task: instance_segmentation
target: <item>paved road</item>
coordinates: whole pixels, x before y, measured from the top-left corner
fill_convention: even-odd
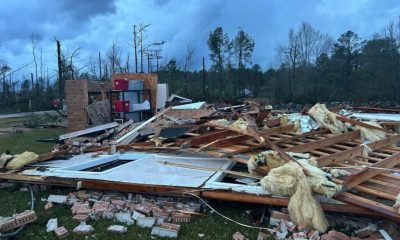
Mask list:
[[[0,115],[0,119],[12,118],[21,117],[29,116],[33,114],[34,115],[42,115],[46,113],[53,114],[57,114],[57,112],[53,110],[48,110],[50,111],[44,111],[28,112],[18,113],[6,114]]]

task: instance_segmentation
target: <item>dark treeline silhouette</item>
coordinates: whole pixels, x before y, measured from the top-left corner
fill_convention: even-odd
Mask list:
[[[149,25],[134,25],[133,44],[134,54],[128,54],[115,40],[107,53],[94,58],[90,57],[88,67],[78,67],[73,60],[79,54],[80,47],[71,53],[62,52],[61,73],[62,79],[86,79],[108,81],[113,72],[151,72],[159,74],[159,83],[168,83],[170,92],[197,100],[204,100],[212,102],[234,99],[246,95],[262,99],[270,104],[289,103],[307,103],[341,101],[354,101],[358,102],[383,101],[400,102],[400,20],[389,24],[380,34],[376,33],[369,39],[363,39],[356,33],[350,30],[343,33],[335,40],[330,36],[315,29],[309,24],[304,22],[296,29],[290,29],[286,43],[270,47],[275,49],[278,63],[275,68],[264,69],[258,64],[252,62],[253,51],[257,45],[250,35],[240,28],[235,36],[231,38],[219,27],[211,31],[206,42],[209,50],[209,59],[212,65],[199,70],[199,62],[194,63],[195,48],[187,45],[183,63],[179,64],[174,57],[163,65],[158,61],[162,59],[161,46],[167,42],[145,43],[145,30]],[[53,80],[43,73],[42,61],[36,56],[38,41],[32,37],[32,50],[35,62],[35,73],[30,74],[29,78],[21,80],[11,79],[12,68],[0,60],[1,94],[0,112],[13,112],[50,109],[52,100],[59,97],[59,79]]]

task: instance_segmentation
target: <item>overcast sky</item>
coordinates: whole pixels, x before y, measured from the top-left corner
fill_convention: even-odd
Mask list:
[[[152,24],[148,32],[148,42],[163,40],[168,41],[163,48],[164,62],[175,56],[180,65],[188,45],[195,47],[194,69],[200,67],[202,55],[208,57],[208,51],[206,43],[209,31],[220,25],[232,39],[241,26],[256,42],[252,63],[259,63],[263,69],[276,65],[275,49],[278,44],[286,41],[288,29],[292,27],[296,28],[303,21],[309,22],[313,27],[337,39],[341,33],[351,29],[365,39],[370,38],[374,32],[380,33],[390,20],[396,20],[400,13],[400,0],[394,0],[247,0],[130,0],[1,0],[0,9],[0,58],[15,70],[32,61],[30,37],[33,33],[40,37],[38,51],[42,48],[43,63],[49,70],[50,75],[54,76],[56,72],[56,48],[54,37],[62,41],[64,51],[70,52],[79,47],[81,48],[77,64],[80,68],[88,64],[89,56],[96,57],[99,51],[105,54],[114,39],[124,51],[123,59],[129,51],[132,60],[133,51],[127,42],[132,40],[133,25],[141,22]],[[22,71],[27,75],[34,70],[33,65]]]

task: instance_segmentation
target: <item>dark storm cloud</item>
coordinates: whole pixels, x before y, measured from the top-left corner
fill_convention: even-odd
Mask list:
[[[52,70],[56,68],[56,62],[54,36],[62,41],[64,51],[72,51],[81,46],[79,58],[76,63],[83,67],[87,63],[90,56],[95,57],[99,51],[105,56],[114,40],[123,51],[123,59],[129,53],[132,59],[133,48],[127,44],[132,41],[132,25],[140,22],[152,24],[147,33],[147,42],[166,40],[167,44],[163,47],[164,63],[174,56],[181,65],[188,45],[196,48],[193,68],[198,69],[204,55],[208,60],[208,51],[206,43],[209,31],[220,25],[232,39],[240,26],[253,37],[256,43],[253,59],[253,63],[258,63],[264,68],[276,65],[275,50],[277,44],[286,42],[289,28],[297,28],[302,21],[307,21],[315,28],[337,39],[342,33],[350,29],[356,32],[365,39],[371,37],[374,32],[381,32],[390,20],[395,20],[400,13],[400,2],[396,0],[381,1],[377,0],[310,0],[306,1],[288,0],[255,0],[251,1],[235,0],[114,0],[14,0],[12,1],[3,1],[0,7],[0,57],[16,68],[32,61],[30,37],[34,33],[42,37],[39,46],[42,50],[44,63]]]
[[[0,28],[1,26],[0,42],[4,42],[12,40],[29,38],[32,34],[36,34],[42,37],[48,34],[60,34],[68,38],[73,34],[84,28],[85,24],[93,17],[97,15],[111,13],[115,11],[114,1],[90,0],[91,1],[73,0],[50,0],[46,1],[34,0],[17,1],[3,1],[0,8]]]

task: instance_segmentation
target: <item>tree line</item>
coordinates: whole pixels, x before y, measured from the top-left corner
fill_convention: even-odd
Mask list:
[[[296,28],[289,29],[286,42],[273,46],[276,52],[277,66],[265,69],[253,61],[253,54],[256,44],[254,40],[243,28],[239,28],[236,34],[230,37],[221,27],[217,27],[209,32],[206,42],[209,52],[203,59],[201,69],[194,68],[194,59],[196,48],[188,44],[184,50],[183,60],[179,62],[174,58],[170,59],[163,65],[162,45],[169,44],[165,41],[149,42],[147,31],[151,24],[137,24],[133,26],[132,37],[128,42],[129,48],[124,48],[117,41],[113,41],[108,51],[89,58],[86,64],[80,65],[79,57],[80,47],[66,52],[60,42],[58,74],[50,76],[43,66],[38,38],[32,35],[31,44],[34,68],[34,73],[26,74],[26,79],[13,79],[12,75],[17,71],[24,71],[24,68],[13,70],[4,60],[0,62],[0,72],[2,80],[0,110],[5,111],[21,111],[50,109],[52,99],[63,98],[62,93],[63,82],[67,79],[84,79],[108,81],[113,73],[128,72],[139,72],[158,73],[159,83],[168,83],[170,92],[197,100],[206,100],[211,102],[231,100],[245,97],[256,97],[272,104],[296,102],[297,103],[307,103],[341,101],[356,101],[360,102],[377,101],[385,101],[400,102],[400,21],[388,23],[381,33],[376,33],[369,39],[363,39],[356,33],[350,30],[343,33],[337,39],[312,27],[309,23],[303,22]],[[205,66],[205,57],[210,60],[212,66]]]

